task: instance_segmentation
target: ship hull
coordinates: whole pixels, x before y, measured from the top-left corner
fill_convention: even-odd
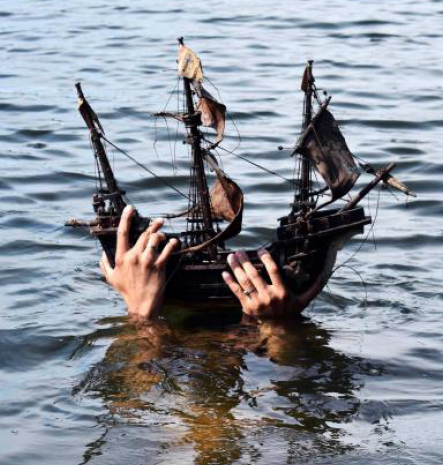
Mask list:
[[[321,274],[323,286],[327,282],[333,269],[337,252],[352,236],[362,233],[365,225],[370,223],[371,219],[365,216],[363,207],[357,207],[348,211],[330,210],[318,212],[309,220],[302,223],[298,218],[289,216],[282,218],[276,236],[267,248],[278,265],[286,286],[296,295],[300,295],[316,282]],[[174,254],[168,263],[167,278],[166,299],[185,302],[208,303],[213,306],[217,301],[226,303],[236,300],[222,278],[222,271],[229,271],[227,256],[234,251],[222,249],[216,255],[211,257],[206,253],[194,254]],[[116,236],[116,228],[99,228],[95,227],[90,230],[100,241],[111,262],[114,263]],[[269,282],[269,278],[257,254],[257,250],[246,250],[253,264],[257,267],[263,278]],[[142,230],[132,230],[130,243],[134,243]]]

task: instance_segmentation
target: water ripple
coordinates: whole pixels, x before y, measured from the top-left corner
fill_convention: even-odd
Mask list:
[[[326,2],[257,2],[250,4],[210,0],[196,4],[168,0],[155,6],[139,0],[122,5],[106,0],[94,3],[73,0],[68,8],[56,2],[35,0],[3,4],[0,52],[3,59],[0,94],[0,203],[0,277],[3,311],[0,316],[0,375],[2,379],[2,404],[0,408],[0,462],[15,465],[71,463],[198,463],[204,465],[219,463],[378,463],[441,463],[440,418],[442,391],[441,333],[442,214],[441,107],[441,2]],[[272,330],[265,324],[261,336],[240,325],[238,309],[196,311],[171,305],[167,312],[176,340],[156,352],[147,338],[134,338],[121,301],[102,281],[97,266],[101,248],[82,230],[66,230],[62,224],[71,217],[90,218],[95,176],[87,131],[76,109],[75,81],[81,80],[110,138],[187,193],[188,152],[181,142],[183,132],[150,117],[168,101],[171,111],[180,106],[175,92],[176,37],[182,36],[201,56],[205,72],[221,95],[242,136],[229,120],[223,147],[245,156],[291,179],[294,163],[289,155],[299,133],[303,100],[298,86],[306,59],[313,59],[317,86],[333,95],[330,108],[339,121],[351,151],[379,166],[396,162],[395,174],[419,195],[407,201],[384,190],[373,192],[363,206],[376,221],[374,229],[356,237],[338,257],[341,264],[322,295],[307,312],[308,321]],[[259,246],[272,238],[278,218],[287,212],[294,195],[289,184],[220,151],[222,167],[244,188],[246,207],[242,234],[233,242],[235,247]],[[146,214],[182,210],[183,200],[111,150],[113,164],[130,198]],[[173,148],[176,170],[169,167]],[[361,176],[358,188],[368,179]]]

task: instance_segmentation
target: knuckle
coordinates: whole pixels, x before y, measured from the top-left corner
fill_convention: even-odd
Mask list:
[[[131,265],[134,265],[138,263],[139,261],[139,256],[134,253],[127,253],[125,257],[125,262]]]
[[[151,261],[151,258],[149,257],[150,256],[142,255],[140,259],[140,263],[144,268],[148,267]]]
[[[239,279],[239,282],[242,287],[248,286],[249,284],[249,279],[247,277],[243,276]]]

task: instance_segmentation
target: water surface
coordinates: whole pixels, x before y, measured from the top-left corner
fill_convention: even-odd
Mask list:
[[[441,154],[443,70],[441,66],[443,2],[435,0],[386,2],[333,0],[255,2],[205,1],[122,2],[74,0],[65,5],[51,0],[3,1],[0,6],[0,201],[0,237],[2,305],[0,316],[0,464],[194,464],[441,464],[443,457],[441,442],[443,385],[442,338],[442,160]],[[314,59],[318,86],[333,94],[331,106],[354,153],[377,165],[397,162],[396,174],[420,195],[411,203],[384,190],[374,191],[364,205],[377,222],[369,235],[358,237],[339,255],[339,268],[325,291],[306,312],[306,320],[289,325],[257,328],[242,325],[237,312],[201,315],[178,308],[168,309],[172,335],[138,333],[126,324],[124,304],[101,280],[97,267],[100,247],[84,233],[63,228],[66,218],[91,216],[90,198],[95,185],[94,166],[85,129],[76,109],[75,82],[81,80],[110,137],[151,168],[185,189],[187,155],[174,124],[155,123],[150,114],[163,109],[176,84],[175,61],[179,35],[200,54],[206,74],[216,86],[235,121],[227,125],[226,149],[238,147],[237,126],[242,138],[236,152],[291,178],[294,166],[288,151],[277,151],[277,145],[292,146],[300,126],[302,97],[298,85],[306,58]],[[258,245],[270,239],[278,217],[286,213],[291,200],[291,186],[222,151],[223,166],[246,191],[245,228],[236,245]],[[116,153],[111,153],[120,178],[133,201],[147,215],[182,209],[183,201]],[[177,102],[174,93],[168,105],[172,110]]]

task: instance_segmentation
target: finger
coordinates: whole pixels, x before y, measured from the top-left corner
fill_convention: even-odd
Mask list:
[[[246,252],[242,251],[236,251],[235,255],[243,269],[255,288],[259,291],[265,289],[267,285],[263,279],[262,279],[254,265],[251,263],[249,258]]]
[[[164,223],[164,222],[163,218],[158,218],[154,220],[148,229],[149,229],[151,233],[155,233],[160,230]]]
[[[137,253],[142,253],[145,249],[148,243],[151,233],[156,232],[162,227],[164,222],[163,219],[159,218],[153,221],[146,231],[143,232],[139,237],[136,243],[133,248],[133,250]]]
[[[234,279],[230,273],[228,272],[224,272],[223,271],[222,276],[225,282],[229,288],[235,296],[239,301],[243,308],[247,307],[248,305],[248,300],[241,287]]]
[[[159,232],[155,232],[150,234],[148,243],[145,249],[142,254],[142,258],[145,263],[148,264],[155,262],[158,256],[158,247],[160,243],[166,239],[166,234]]]
[[[171,238],[168,242],[160,254],[156,262],[158,266],[162,266],[166,264],[169,258],[175,249],[178,248],[179,244],[179,240],[175,238]]]
[[[243,290],[248,292],[256,290],[252,282],[247,275],[240,264],[235,254],[229,254],[228,257],[228,263],[232,270],[236,279]]]
[[[124,254],[128,251],[129,247],[129,233],[130,223],[133,215],[135,211],[131,205],[127,205],[124,209],[122,214],[118,228],[117,234],[116,255],[116,263],[122,260]]]
[[[263,263],[266,269],[271,280],[272,284],[278,287],[282,287],[284,286],[276,263],[270,254],[266,249],[262,249],[258,251],[258,255],[260,259]]]
[[[99,265],[103,273],[107,280],[110,277],[113,271],[108,258],[105,252],[103,252]]]

